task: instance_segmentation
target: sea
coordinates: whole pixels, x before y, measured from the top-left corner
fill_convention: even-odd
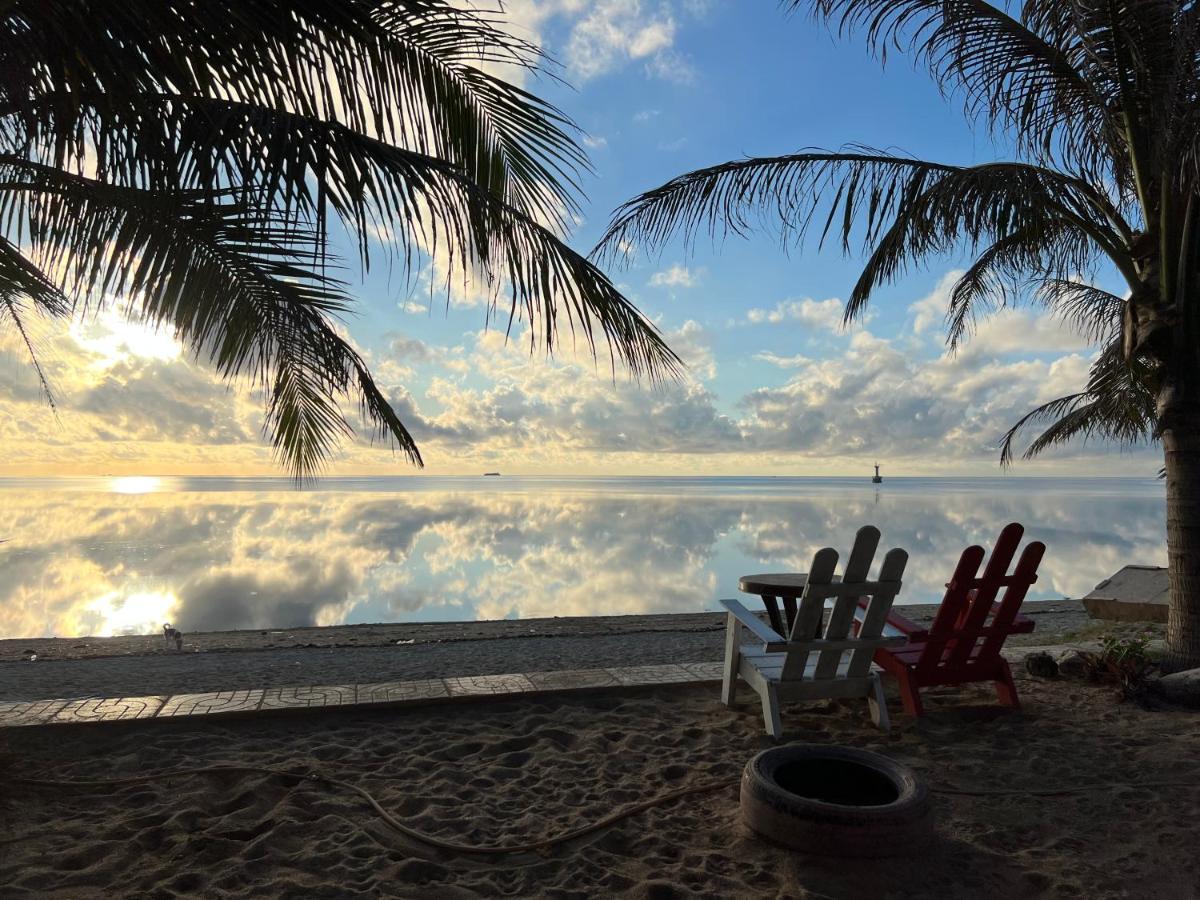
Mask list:
[[[1005,524],[1016,521],[1048,548],[1031,600],[1081,596],[1125,564],[1166,565],[1164,487],[1154,478],[887,478],[878,486],[865,478],[713,477],[562,478],[492,477],[327,478],[302,489],[286,478],[0,478],[0,638],[156,633],[166,621],[185,631],[286,628],[313,625],[691,612],[717,609],[719,598],[738,596],[738,578],[749,573],[806,571],[815,550],[828,546],[847,553],[858,528],[869,523],[882,530],[882,548],[902,547],[911,555],[898,603],[936,603],[962,549],[975,542],[988,547]]]

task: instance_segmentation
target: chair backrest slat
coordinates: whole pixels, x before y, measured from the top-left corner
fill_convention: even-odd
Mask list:
[[[858,532],[842,577],[842,588],[849,588],[855,584],[866,582],[880,538],[880,531],[875,526],[864,526]],[[844,590],[836,597],[827,622],[824,635],[827,640],[841,640],[848,635],[859,597],[851,590]],[[831,678],[836,674],[843,655],[841,650],[825,650],[819,656],[813,677],[817,679]]]
[[[893,599],[899,591],[908,554],[896,548],[886,555],[877,581],[867,580],[880,538],[879,529],[866,525],[858,531],[841,580],[836,580],[837,552],[831,548],[821,549],[814,557],[791,631],[780,677],[784,681],[804,679],[812,653],[818,654],[809,678],[823,680],[854,674],[863,677],[868,673],[871,660]],[[850,634],[855,610],[861,597],[870,597],[868,612],[870,619],[865,633],[861,626],[857,635]],[[843,649],[830,649],[817,641],[843,641]],[[827,621],[823,613],[828,599],[834,600]],[[847,640],[853,646],[844,648]]]
[[[1023,534],[1022,525],[1012,522],[1002,530],[982,575],[977,575],[985,554],[981,547],[971,546],[963,552],[932,625],[922,653],[915,666],[917,677],[931,675],[938,667],[961,668],[994,663],[1030,585],[1036,581],[1036,570],[1046,548],[1039,542],[1033,542],[1026,547],[1013,573],[1007,573]],[[1003,586],[1005,593],[997,605],[996,596]],[[990,631],[985,635],[979,633],[986,628]]]
[[[977,657],[980,662],[990,662],[998,656],[1012,625],[1029,589],[1037,580],[1037,570],[1045,551],[1045,545],[1040,542],[1031,542],[1023,551],[1015,570],[1013,583],[1008,586],[990,623],[996,631],[984,639]]]
[[[858,638],[866,643],[880,637],[896,596],[899,591],[903,574],[909,556],[903,549],[895,548],[886,554],[879,575],[879,582],[894,584],[893,588],[879,590],[872,594],[865,611],[858,632]],[[874,653],[874,647],[867,646],[854,649],[846,673],[848,677],[862,677],[868,674]]]
[[[789,648],[781,674],[782,680],[796,680],[802,677],[810,654],[806,644],[817,636],[821,622],[827,593],[824,589],[832,584],[838,560],[838,552],[832,548],[823,548],[814,555],[795,620],[789,635],[789,643],[795,643],[795,648]]]
[[[924,650],[915,667],[917,672],[923,675],[928,674],[940,664],[948,641],[952,641],[968,600],[968,595],[986,553],[981,546],[973,545],[963,551],[953,574],[946,586],[946,592],[929,629]]]
[[[985,567],[982,577],[974,581],[968,593],[968,603],[956,622],[956,631],[980,629],[989,616],[1000,587],[999,580],[1005,577],[1014,558],[1023,533],[1023,527],[1017,523],[1011,523],[1002,530]],[[947,658],[947,665],[954,667],[962,666],[970,659],[975,646],[975,638],[967,639],[956,639]]]

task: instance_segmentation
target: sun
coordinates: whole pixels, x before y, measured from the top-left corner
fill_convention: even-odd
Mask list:
[[[129,315],[127,308],[109,307],[93,318],[71,325],[71,335],[79,346],[96,355],[94,365],[102,370],[134,358],[168,361],[181,357],[183,346],[170,333]]]

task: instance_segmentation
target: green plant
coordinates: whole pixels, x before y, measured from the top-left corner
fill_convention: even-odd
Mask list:
[[[1133,697],[1140,693],[1154,664],[1147,649],[1153,634],[1147,631],[1134,635],[1107,634],[1101,637],[1101,650],[1089,656],[1089,674],[1096,680],[1115,683],[1119,688],[1123,697]]]

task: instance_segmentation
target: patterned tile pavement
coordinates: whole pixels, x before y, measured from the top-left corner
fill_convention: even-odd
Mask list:
[[[265,690],[260,709],[312,708],[317,707],[350,705],[356,703],[356,685],[339,685],[337,686],[298,686],[271,688]]]
[[[119,698],[58,699],[30,701],[0,701],[0,728],[48,724],[76,724],[144,719],[177,719],[212,715],[249,714],[282,709],[348,709],[383,704],[401,705],[457,698],[483,699],[549,691],[565,691],[720,681],[720,662],[677,665],[557,671],[346,685],[248,689],[180,695]]]
[[[70,701],[63,706],[51,721],[55,723],[76,723],[106,722],[150,718],[157,715],[167,698],[159,696],[127,698],[93,698]]]
[[[503,674],[499,675],[446,678],[445,682],[451,696],[489,696],[527,692],[535,690],[531,681],[524,674]]]
[[[20,701],[0,701],[0,727],[41,724],[53,718],[69,701],[64,699],[54,700]]]
[[[159,718],[257,711],[263,699],[264,689],[239,690],[194,694],[175,695],[169,698],[158,713]]]
[[[590,669],[586,670],[573,670],[527,673],[526,677],[533,685],[535,689],[543,691],[558,691],[620,686],[621,683],[612,671],[605,669]]]
[[[449,697],[449,692],[443,680],[439,679],[421,681],[407,681],[363,684],[357,685],[356,700],[357,704],[418,702],[428,700],[443,699]]]

